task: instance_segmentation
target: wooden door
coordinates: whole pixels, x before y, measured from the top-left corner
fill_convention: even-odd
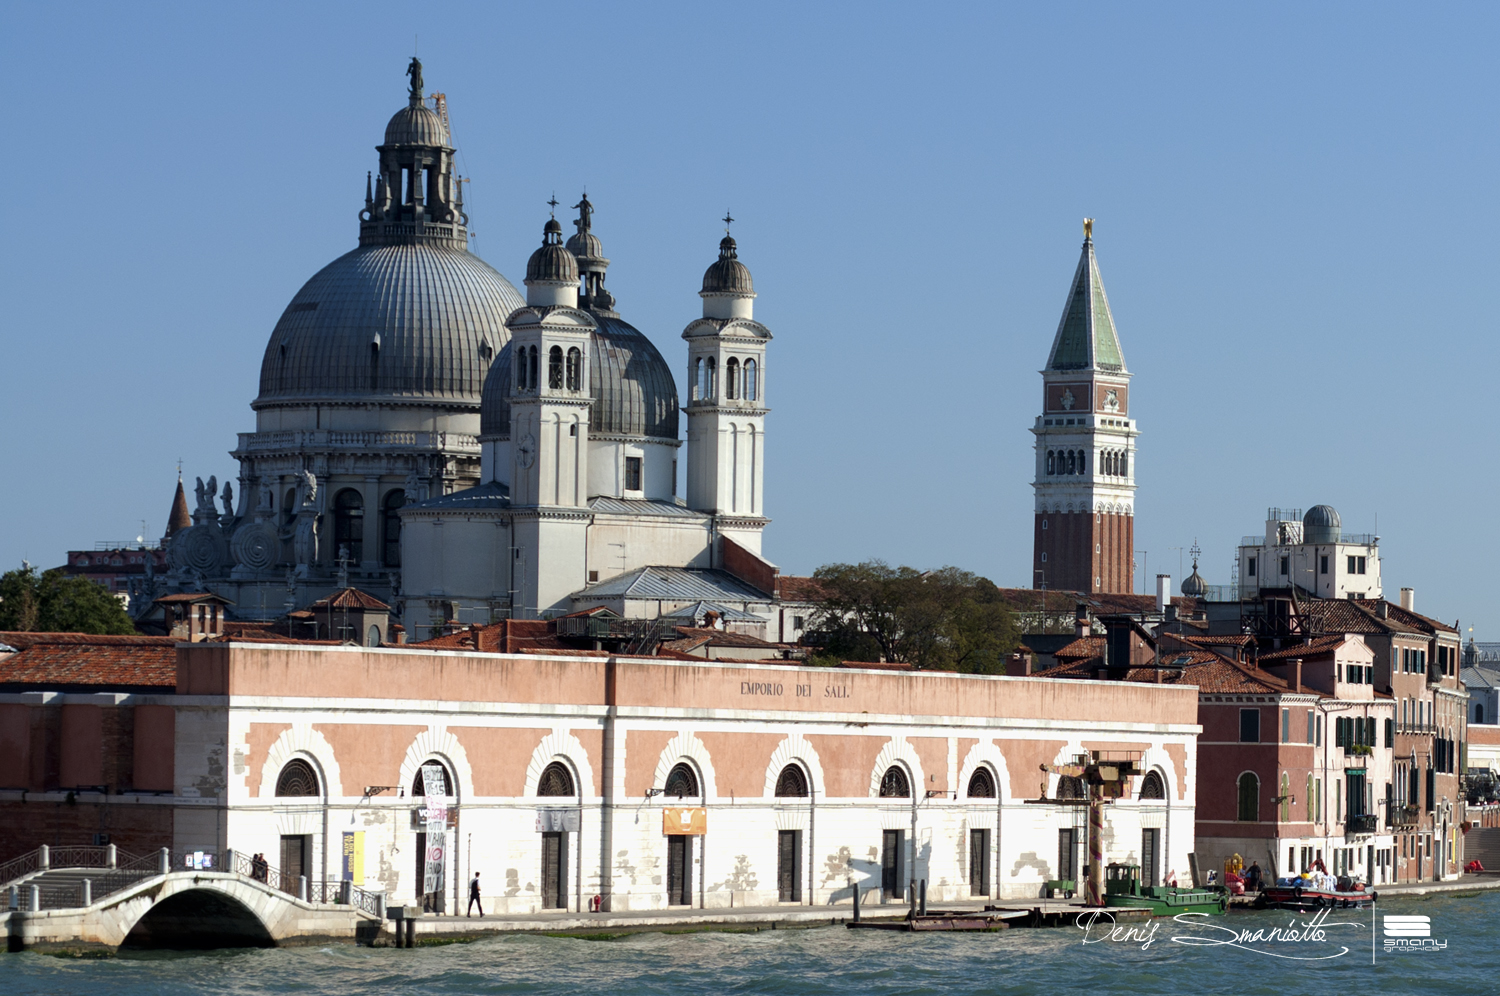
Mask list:
[[[1155,886],[1160,885],[1159,867],[1160,863],[1160,828],[1148,828],[1143,830],[1141,857],[1141,885],[1146,886]]]
[[[801,897],[800,888],[800,831],[790,830],[778,831],[778,890],[779,900],[783,902],[800,902]]]
[[[556,909],[567,907],[567,875],[566,834],[562,832],[544,832],[542,836],[542,856],[543,908]]]
[[[308,871],[306,859],[307,839],[306,835],[282,835],[281,840],[281,857],[280,866],[282,874],[282,889],[291,894],[297,894],[299,889],[299,877],[306,875]]]
[[[969,877],[970,893],[976,896],[989,896],[990,833],[989,829],[970,829]]]
[[[1076,830],[1071,828],[1059,830],[1058,859],[1058,866],[1057,879],[1062,880],[1076,879]]]
[[[669,905],[690,906],[692,890],[691,861],[691,837],[686,835],[669,835],[668,840],[667,885]]]
[[[904,830],[884,830],[882,848],[882,895],[887,900],[899,900],[905,895],[900,882],[901,859],[904,842]]]

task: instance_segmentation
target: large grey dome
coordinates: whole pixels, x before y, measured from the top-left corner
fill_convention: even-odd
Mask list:
[[[504,320],[525,301],[506,278],[472,253],[435,244],[407,244],[364,245],[342,256],[314,275],[296,294],[275,327],[264,356],[256,408],[301,402],[362,401],[382,398],[477,405],[490,363],[510,339]]]
[[[599,329],[592,334],[589,355],[591,409],[590,434],[646,436],[676,440],[678,436],[678,398],[672,373],[659,352],[645,335],[613,314],[591,311]],[[508,436],[510,432],[510,395],[514,385],[511,349],[507,348],[497,357],[484,384],[480,429],[482,436]]]
[[[1336,510],[1329,506],[1320,504],[1313,507],[1304,515],[1303,521],[1304,531],[1303,542],[1313,544],[1326,544],[1339,542],[1341,535],[1341,520]]]

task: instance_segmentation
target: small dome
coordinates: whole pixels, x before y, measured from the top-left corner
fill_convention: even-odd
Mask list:
[[[385,132],[384,145],[413,145],[439,147],[447,147],[449,143],[448,131],[437,114],[415,99],[410,105],[400,110],[390,119]]]
[[[640,436],[676,440],[678,436],[678,398],[672,373],[665,360],[644,334],[616,316],[594,312],[598,330],[591,335],[589,349],[589,394],[594,401],[590,413],[590,435]],[[513,348],[506,348],[497,356],[484,383],[480,429],[482,436],[510,436],[511,427],[511,392],[514,387]]]
[[[603,258],[602,241],[590,232],[579,232],[570,237],[566,244],[566,248],[578,258],[591,260]]]
[[[727,236],[720,242],[720,258],[705,271],[701,294],[753,294],[753,284],[750,272],[746,266],[737,259],[736,244],[732,237]]]
[[[1330,506],[1320,504],[1313,507],[1304,515],[1303,521],[1304,531],[1303,542],[1317,544],[1338,543],[1341,536],[1341,521],[1337,511]]]
[[[1195,560],[1191,575],[1183,581],[1181,587],[1181,592],[1185,597],[1194,598],[1201,598],[1206,594],[1208,585],[1198,572],[1198,567]]]
[[[560,224],[554,219],[549,219],[544,229],[544,242],[528,260],[525,283],[537,282],[577,283],[579,276],[577,257],[562,245]]]

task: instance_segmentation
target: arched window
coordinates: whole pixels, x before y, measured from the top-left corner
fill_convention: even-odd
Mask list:
[[[1160,774],[1154,770],[1147,773],[1142,782],[1140,793],[1140,798],[1150,800],[1165,800],[1165,788],[1163,780]]]
[[[994,776],[988,767],[980,766],[974,772],[969,781],[967,792],[968,798],[982,798],[991,799],[996,797],[996,786]]]
[[[1313,776],[1310,772],[1307,777],[1306,787],[1304,799],[1306,808],[1306,821],[1310,823],[1316,822],[1316,810],[1314,796],[1315,781]]]
[[[1056,464],[1054,451],[1048,449],[1046,456],[1046,474],[1050,476],[1055,475]]]
[[[775,788],[775,796],[780,797],[807,797],[809,793],[807,776],[801,767],[795,764],[787,764],[779,774]]]
[[[744,362],[744,398],[748,401],[758,401],[758,365],[755,359],[751,358]]]
[[[1245,772],[1238,778],[1238,812],[1237,817],[1238,821],[1253,822],[1259,821],[1259,783],[1258,778],[1253,772]]]
[[[1069,451],[1067,459],[1067,469],[1066,473],[1070,475],[1077,473],[1076,451]]]
[[[574,780],[570,771],[563,763],[554,761],[546,767],[539,778],[537,792],[537,796],[571,796],[575,795]]]
[[[671,769],[664,787],[664,795],[677,798],[694,797],[700,795],[697,775],[693,768],[686,763],[679,763]]]
[[[706,386],[705,397],[712,399],[717,399],[717,365],[715,357],[708,357],[706,365]]]
[[[1061,800],[1082,800],[1087,797],[1082,779],[1076,776],[1065,776],[1059,778],[1057,798]]]
[[[892,765],[884,774],[880,783],[879,796],[883,798],[909,798],[911,794],[910,783],[906,772],[900,765]]]
[[[694,358],[693,365],[691,383],[692,396],[695,401],[706,397],[706,384],[703,357]]]
[[[581,390],[581,382],[582,360],[581,352],[577,347],[573,347],[568,350],[567,356],[566,383],[567,390],[574,392]]]
[[[1474,722],[1477,724],[1484,724],[1484,708],[1482,704],[1476,704],[1475,709],[1475,717]]]
[[[1080,450],[1078,453],[1078,474],[1083,475],[1087,473],[1086,451]]]
[[[528,385],[527,378],[527,371],[526,350],[522,347],[517,347],[514,353],[514,360],[516,380],[515,384],[517,391],[525,391]]]
[[[730,358],[725,364],[725,389],[727,398],[734,401],[738,396],[737,384],[739,373],[739,361],[735,358]]]
[[[285,494],[285,498],[282,510],[284,524],[289,525],[295,522],[297,514],[296,503],[296,494],[295,489],[288,489]]]
[[[536,346],[532,346],[526,349],[528,370],[528,385],[531,390],[536,390],[539,386],[539,369],[538,352]]]
[[[366,647],[378,647],[381,642],[381,636],[379,627],[373,624],[368,628],[366,643]]]
[[[363,547],[364,513],[362,496],[356,489],[346,489],[339,492],[335,498],[335,528],[334,545],[335,557],[340,556],[340,550],[346,547],[351,563],[357,564],[363,560]]]
[[[560,346],[553,345],[549,351],[549,374],[548,379],[549,389],[556,390],[562,390],[564,382],[564,368],[563,352]]]
[[[405,504],[405,489],[394,489],[387,494],[384,501],[382,527],[383,551],[383,563],[389,567],[399,567],[401,563],[400,554],[400,539],[401,525],[400,510]]]
[[[293,758],[281,770],[276,781],[276,797],[309,797],[320,795],[317,774],[308,762],[299,758]]]
[[[435,760],[430,760],[423,763],[414,776],[411,792],[412,797],[426,797],[424,771],[431,769],[441,774],[444,797],[450,797],[454,796],[452,779],[445,765]]]
[[[378,342],[371,342],[371,349],[370,376],[370,389],[373,391],[378,389],[379,383],[379,360],[380,346]]]
[[[1128,454],[1122,453],[1119,472],[1120,476],[1128,476]]]

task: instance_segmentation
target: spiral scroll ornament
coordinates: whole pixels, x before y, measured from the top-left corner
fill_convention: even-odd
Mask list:
[[[257,571],[263,571],[271,569],[279,559],[280,541],[272,528],[265,523],[251,523],[243,526],[236,531],[231,542],[232,553],[237,564],[246,568]]]

